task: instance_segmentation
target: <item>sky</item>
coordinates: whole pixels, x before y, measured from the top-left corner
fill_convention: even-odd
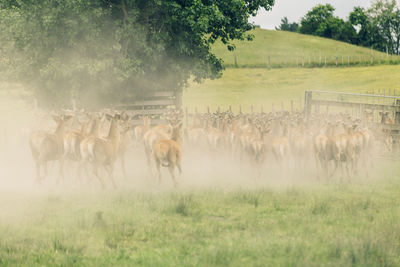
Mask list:
[[[346,19],[355,6],[368,7],[370,6],[371,0],[275,0],[275,4],[272,11],[267,12],[264,10],[260,10],[259,14],[255,17],[250,20],[256,23],[255,24],[260,26],[265,29],[273,29],[280,24],[281,19],[286,16],[287,16],[290,22],[299,22],[302,17],[311,9],[318,4],[323,4],[330,3],[336,9],[334,14],[344,19]]]

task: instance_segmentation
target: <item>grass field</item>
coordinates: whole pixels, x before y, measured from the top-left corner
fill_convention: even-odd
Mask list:
[[[304,69],[298,68],[276,69],[227,69],[224,73],[222,78],[217,80],[209,80],[201,84],[192,83],[184,93],[184,105],[192,108],[196,106],[203,110],[208,106],[214,111],[218,105],[225,109],[231,104],[235,109],[241,104],[247,111],[250,105],[261,106],[262,104],[267,111],[274,102],[276,108],[280,108],[283,101],[287,109],[291,99],[293,100],[296,108],[304,102],[304,92],[307,90],[321,90],[345,92],[358,92],[363,93],[373,90],[377,93],[384,90],[388,94],[390,89],[392,95],[395,88],[400,95],[400,66],[371,66],[369,67],[337,68],[324,68]]]
[[[369,178],[357,177],[352,183],[335,181],[330,183],[314,181],[310,184],[252,188],[244,186],[239,189],[229,189],[222,187],[199,190],[189,187],[175,191],[169,189],[151,193],[127,188],[118,190],[87,192],[83,190],[39,190],[28,192],[0,192],[0,266],[22,265],[31,266],[109,266],[116,265],[131,266],[135,265],[152,266],[305,266],[394,266],[400,264],[400,197],[400,167],[386,162]],[[267,180],[279,179],[271,176]]]
[[[325,64],[325,56],[327,59],[327,65],[336,65],[336,57],[338,57],[338,64],[346,66],[350,63],[352,65],[371,65],[371,55],[374,59],[372,64],[382,64],[399,63],[400,57],[392,56],[388,56],[384,53],[379,52],[366,48],[356,46],[334,40],[288,32],[257,29],[252,32],[256,36],[253,42],[244,41],[238,41],[234,42],[237,48],[235,52],[229,52],[226,47],[219,42],[213,47],[213,51],[224,60],[226,66],[230,67],[234,66],[243,67],[268,67],[268,57],[270,57],[270,62],[272,67],[279,67],[299,65],[304,61],[305,66],[316,66]]]

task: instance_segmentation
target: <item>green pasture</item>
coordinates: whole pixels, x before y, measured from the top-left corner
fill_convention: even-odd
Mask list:
[[[358,177],[349,182],[335,179],[330,182],[313,180],[312,184],[273,188],[261,186],[257,188],[231,190],[219,188],[198,190],[194,188],[182,188],[177,191],[171,189],[155,193],[137,191],[128,187],[124,189],[93,192],[72,190],[68,193],[55,190],[31,193],[1,191],[0,197],[0,266],[198,266],[395,266],[400,264],[400,171],[399,166],[386,162],[370,178]],[[269,176],[262,179],[273,181],[280,177]]]
[[[271,70],[260,68],[227,69],[224,73],[222,78],[217,80],[208,80],[201,84],[193,83],[184,91],[184,105],[192,109],[197,106],[200,110],[205,111],[208,105],[213,111],[219,106],[226,108],[230,105],[237,109],[239,105],[246,109],[253,105],[259,109],[263,105],[266,110],[270,110],[273,102],[276,109],[281,109],[282,102],[287,110],[292,100],[294,103],[294,109],[300,107],[304,100],[304,92],[307,90],[320,90],[346,92],[363,93],[374,91],[377,94],[400,94],[400,66],[371,66],[369,67],[335,68],[322,68],[304,69],[300,68],[272,69]]]
[[[256,38],[252,41],[234,41],[237,48],[234,52],[228,51],[226,47],[220,42],[213,46],[213,50],[217,56],[221,57],[227,67],[288,67],[299,66],[312,67],[325,66],[325,57],[327,66],[336,66],[336,60],[339,66],[358,65],[397,64],[400,62],[400,57],[396,56],[389,56],[384,53],[346,43],[318,37],[288,32],[257,29],[252,32]]]

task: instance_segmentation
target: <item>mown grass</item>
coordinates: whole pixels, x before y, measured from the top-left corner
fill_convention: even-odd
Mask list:
[[[400,197],[400,182],[399,167],[387,163],[372,178],[366,179],[359,177],[351,182],[317,182],[303,186],[293,185],[277,189],[262,187],[252,190],[237,190],[227,191],[219,188],[205,190],[185,189],[155,193],[147,193],[126,189],[98,192],[7,193],[3,192],[0,197],[0,266],[20,265],[35,266],[108,266],[112,265],[175,266],[281,266],[296,265],[311,266],[315,265],[344,266],[391,266],[400,264]]]
[[[213,51],[224,60],[225,66],[230,67],[285,67],[302,66],[303,62],[305,67],[318,67],[325,66],[325,57],[327,62],[327,66],[336,66],[336,57],[339,65],[347,66],[349,65],[396,64],[400,63],[400,57],[396,56],[388,56],[384,53],[372,50],[368,48],[360,47],[346,43],[318,37],[288,32],[257,29],[251,32],[256,38],[252,41],[234,41],[237,48],[234,52],[229,52],[225,46],[220,42],[216,43],[213,47]]]
[[[380,93],[383,94],[385,89],[387,94],[394,94],[394,89],[398,89],[396,95],[400,95],[400,89],[398,81],[400,80],[400,66],[373,66],[369,67],[306,69],[291,68],[285,69],[227,69],[224,73],[222,78],[217,80],[208,80],[201,84],[193,83],[185,90],[184,94],[183,103],[191,108],[198,106],[203,112],[208,105],[214,111],[218,105],[225,109],[231,104],[236,110],[239,105],[248,110],[251,105],[256,105],[258,110],[262,104],[266,110],[270,110],[273,102],[276,110],[281,108],[281,103],[284,102],[285,108],[288,109],[291,101],[293,99],[295,108],[299,108],[304,101],[304,92],[307,90],[319,90],[360,93],[370,92],[374,89],[376,94]]]

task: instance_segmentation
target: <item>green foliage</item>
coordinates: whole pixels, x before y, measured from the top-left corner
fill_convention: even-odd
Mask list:
[[[301,21],[301,26],[299,30],[301,33],[314,35],[333,39],[348,42],[353,44],[357,34],[355,30],[349,22],[346,22],[338,17],[334,16],[334,12],[335,8],[329,4],[324,5],[318,5],[315,7],[304,16]]]
[[[297,32],[298,30],[299,25],[296,22],[290,23],[287,17],[283,17],[285,18],[281,19],[281,25],[275,28],[277,30],[293,32]]]
[[[368,11],[369,18],[371,25],[375,25],[374,29],[378,35],[384,40],[384,44],[386,44],[389,53],[396,54],[400,54],[400,8],[396,1],[397,0],[380,0],[373,3],[372,7]]]
[[[171,0],[167,1],[153,0],[148,1],[138,0],[65,0],[25,1],[5,0],[0,2],[1,63],[1,70],[6,71],[8,77],[31,86],[43,100],[51,100],[55,105],[73,96],[79,97],[82,102],[118,101],[129,96],[134,96],[144,90],[180,90],[192,75],[198,81],[208,78],[218,78],[223,68],[221,60],[211,52],[211,45],[219,38],[230,50],[235,48],[230,42],[235,39],[253,39],[246,32],[254,27],[248,21],[249,15],[255,15],[260,7],[270,10],[274,0],[220,1],[205,1],[193,0],[189,1]]]
[[[367,9],[356,6],[349,16],[349,20],[345,21],[333,15],[335,9],[331,4],[322,5],[318,5],[311,10],[302,18],[299,32],[306,34],[314,35],[344,41],[350,43],[372,48],[381,51],[386,51],[392,54],[400,54],[400,8],[395,0],[380,0],[373,2],[371,8]]]

